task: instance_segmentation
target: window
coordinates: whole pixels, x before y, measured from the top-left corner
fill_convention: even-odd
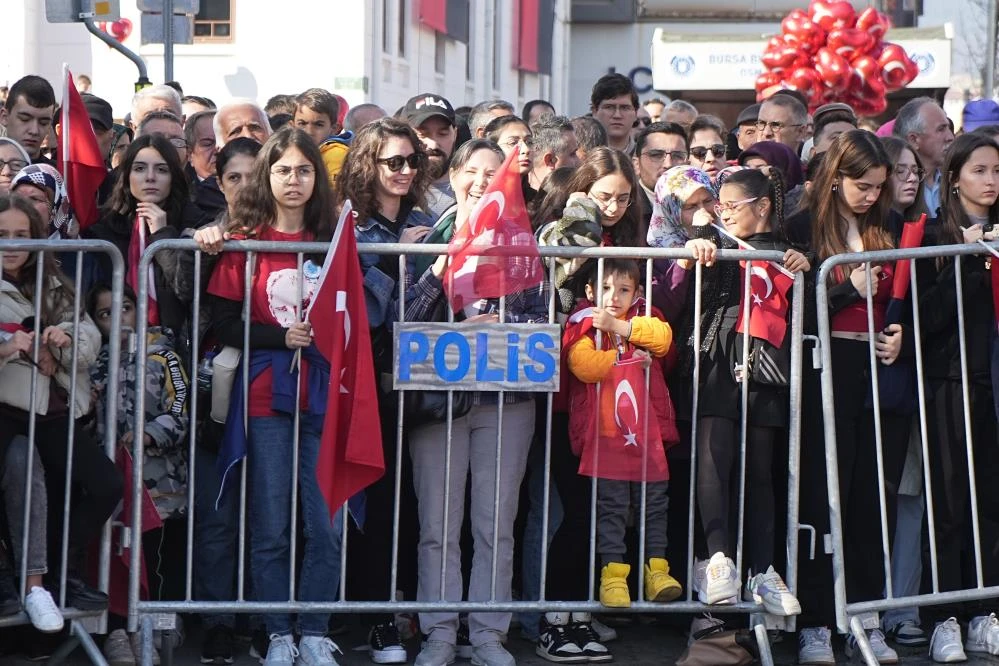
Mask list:
[[[407,20],[407,2],[401,1],[398,7],[398,55],[404,58],[406,55],[406,36],[408,31]]]
[[[382,51],[387,54],[391,54],[390,45],[390,33],[389,29],[390,25],[389,18],[389,0],[383,0],[381,8],[382,10]]]
[[[468,39],[466,42],[466,80],[470,82],[474,81],[475,77],[475,62],[474,64],[475,55],[473,46],[475,37],[475,26],[473,22],[474,8],[470,1],[470,10],[468,13]]]
[[[492,13],[492,79],[491,86],[492,90],[499,90],[501,86],[501,52],[502,34],[500,22],[500,10],[501,0],[493,0]]]
[[[233,38],[233,10],[234,0],[200,0],[200,10],[196,15],[194,21],[194,39],[198,42],[231,42]]]
[[[438,32],[435,32],[435,72],[438,74],[445,74],[446,52],[447,40],[446,36]]]

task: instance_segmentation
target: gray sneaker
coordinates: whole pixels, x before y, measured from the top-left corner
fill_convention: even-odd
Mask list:
[[[447,642],[438,640],[429,639],[425,642],[423,647],[415,659],[414,666],[446,666],[455,662],[455,646]]]
[[[296,666],[338,666],[335,656],[336,652],[342,652],[338,646],[330,639],[325,636],[303,636],[299,643],[299,655],[296,661]]]
[[[266,659],[262,662],[264,666],[294,666],[300,652],[294,643],[292,635],[288,634],[284,635],[271,634]]]
[[[473,666],[515,666],[516,662],[513,656],[497,641],[492,641],[473,647],[471,662]]]

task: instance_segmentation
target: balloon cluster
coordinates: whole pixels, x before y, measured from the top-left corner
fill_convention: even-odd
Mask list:
[[[98,22],[97,27],[104,32],[113,35],[117,41],[122,42],[132,33],[133,27],[132,21],[126,18],[122,18],[112,22]]]
[[[762,101],[778,90],[788,88],[798,90],[807,98],[810,111],[828,102],[844,102],[851,105],[859,116],[875,116],[887,109],[886,93],[902,89],[917,77],[919,70],[900,45],[882,40],[891,25],[889,17],[870,6],[858,14],[847,0],[812,0],[807,13],[801,9],[795,9],[782,20],[780,33],[768,41],[761,59],[766,70],[756,79],[757,100]]]

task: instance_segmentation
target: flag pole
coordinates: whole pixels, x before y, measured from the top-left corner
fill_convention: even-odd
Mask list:
[[[70,85],[71,75],[68,64],[64,62],[62,67],[63,73],[63,83],[64,87],[62,99],[62,106],[60,112],[61,138],[60,153],[60,161],[62,165],[62,173],[64,180],[67,176],[68,172],[69,142],[69,119],[70,115],[69,110],[69,93],[68,86]]]
[[[716,223],[711,223],[714,228],[721,234],[737,243],[742,249],[751,250],[755,250],[755,248],[746,242],[726,230],[723,226]],[[775,262],[771,261],[769,263],[788,277],[793,279],[794,275],[784,267]]]

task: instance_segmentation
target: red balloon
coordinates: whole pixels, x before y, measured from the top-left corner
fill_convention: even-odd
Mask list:
[[[767,48],[761,58],[763,65],[770,69],[791,67],[800,54],[799,50],[796,47],[788,45],[781,39],[779,44],[772,42],[768,43]]]
[[[875,45],[875,40],[869,33],[853,28],[845,28],[830,32],[827,43],[828,47],[851,62],[860,55],[865,54]]]
[[[120,42],[124,41],[131,34],[133,26],[132,22],[128,18],[123,18],[111,23],[111,31],[115,38]]]
[[[856,13],[851,3],[844,0],[836,0],[829,2],[822,0],[813,0],[810,6],[809,14],[812,20],[828,32],[834,30],[854,27],[856,20]]]
[[[844,57],[827,47],[818,50],[815,60],[815,69],[827,87],[835,91],[844,90],[849,82],[852,75],[852,70],[848,61]]]
[[[772,71],[768,72],[765,71],[758,76],[755,83],[755,89],[759,91],[781,83],[783,80],[782,72],[776,72]]]
[[[819,74],[812,67],[797,67],[788,77],[786,81],[788,86],[800,92],[810,101],[820,92],[823,86],[823,81]]]
[[[796,46],[807,52],[812,53],[825,41],[825,31],[810,19],[802,9],[795,9],[782,20],[781,27],[786,43]]]
[[[907,55],[903,47],[893,43],[887,43],[877,63],[881,69],[882,77],[888,91],[893,92],[903,88],[914,80],[918,73],[918,67]]]
[[[878,11],[873,7],[868,7],[858,16],[855,27],[872,35],[876,40],[880,40],[891,26],[891,21],[888,16]]]

